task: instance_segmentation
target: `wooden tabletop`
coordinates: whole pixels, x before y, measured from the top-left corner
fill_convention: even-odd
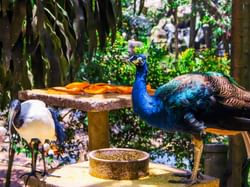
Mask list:
[[[94,177],[89,174],[89,166],[88,162],[80,162],[75,164],[70,165],[66,165],[58,169],[51,173],[52,175],[51,177],[47,177],[44,179],[37,180],[36,178],[30,178],[29,183],[31,186],[52,187],[66,187],[70,186],[79,187],[186,187],[187,185],[182,183],[182,184],[171,183],[167,182],[171,179],[177,180],[181,178],[173,177],[173,173],[183,173],[184,171],[170,167],[165,165],[150,163],[149,166],[149,175],[145,177],[141,178],[137,180],[119,180],[103,179]],[[192,185],[192,187],[219,187],[219,179],[214,178],[210,177],[206,177],[208,178],[200,183],[201,184]]]
[[[119,109],[124,108],[128,108],[132,106],[131,98],[131,94],[118,94],[114,93],[100,94],[91,94],[77,95],[63,94],[57,93],[59,94],[54,94],[48,93],[46,89],[32,89],[34,90],[29,90],[19,91],[18,96],[19,100],[38,99],[43,101],[48,105],[61,107],[78,109],[84,111],[98,112],[103,111],[107,111]]]

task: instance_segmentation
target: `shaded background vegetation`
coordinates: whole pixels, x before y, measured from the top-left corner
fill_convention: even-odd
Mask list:
[[[109,38],[113,41],[115,37],[116,29],[116,24],[121,14],[121,8],[120,1],[106,0],[84,1],[73,0],[65,1],[56,1],[52,0],[48,1],[24,0],[11,1],[3,0],[0,6],[0,29],[1,33],[0,40],[0,100],[1,108],[4,108],[10,99],[17,96],[18,90],[32,88],[42,88],[55,85],[61,85],[73,81],[81,63],[91,57],[94,51],[98,47],[103,48],[106,44],[106,39]]]

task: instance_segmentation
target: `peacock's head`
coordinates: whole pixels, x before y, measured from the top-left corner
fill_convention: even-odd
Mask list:
[[[136,67],[141,67],[145,65],[146,63],[146,56],[142,54],[137,54],[139,55],[133,55],[133,56],[129,58],[129,62],[133,63]]]

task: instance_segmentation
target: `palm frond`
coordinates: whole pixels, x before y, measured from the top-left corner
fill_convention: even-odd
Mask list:
[[[65,84],[70,81],[73,81],[80,64],[86,56],[91,57],[97,47],[105,48],[107,38],[115,39],[116,27],[121,15],[121,5],[120,0],[75,0],[61,1],[49,0],[45,1],[31,0],[23,0],[11,1],[3,0],[0,7],[1,11],[0,20],[0,73],[1,71],[0,80],[0,99],[1,107],[4,107],[11,97],[17,97],[18,90],[36,87],[42,87]]]

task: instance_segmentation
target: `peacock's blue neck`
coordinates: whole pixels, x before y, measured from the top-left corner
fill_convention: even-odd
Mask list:
[[[142,66],[137,68],[136,76],[135,81],[133,86],[132,97],[133,106],[134,112],[140,116],[140,118],[141,118],[151,125],[155,126],[160,128],[164,126],[165,122],[165,117],[163,117],[164,108],[161,100],[154,96],[150,96],[147,91],[146,84],[147,71],[147,67],[146,63]]]
[[[149,94],[147,92],[146,86],[147,76],[147,72],[148,72],[146,63],[141,67],[137,67],[136,76],[133,88],[133,94],[131,95],[135,96],[137,96],[135,95],[140,96],[141,94],[145,96],[147,96],[147,98],[150,98]]]

